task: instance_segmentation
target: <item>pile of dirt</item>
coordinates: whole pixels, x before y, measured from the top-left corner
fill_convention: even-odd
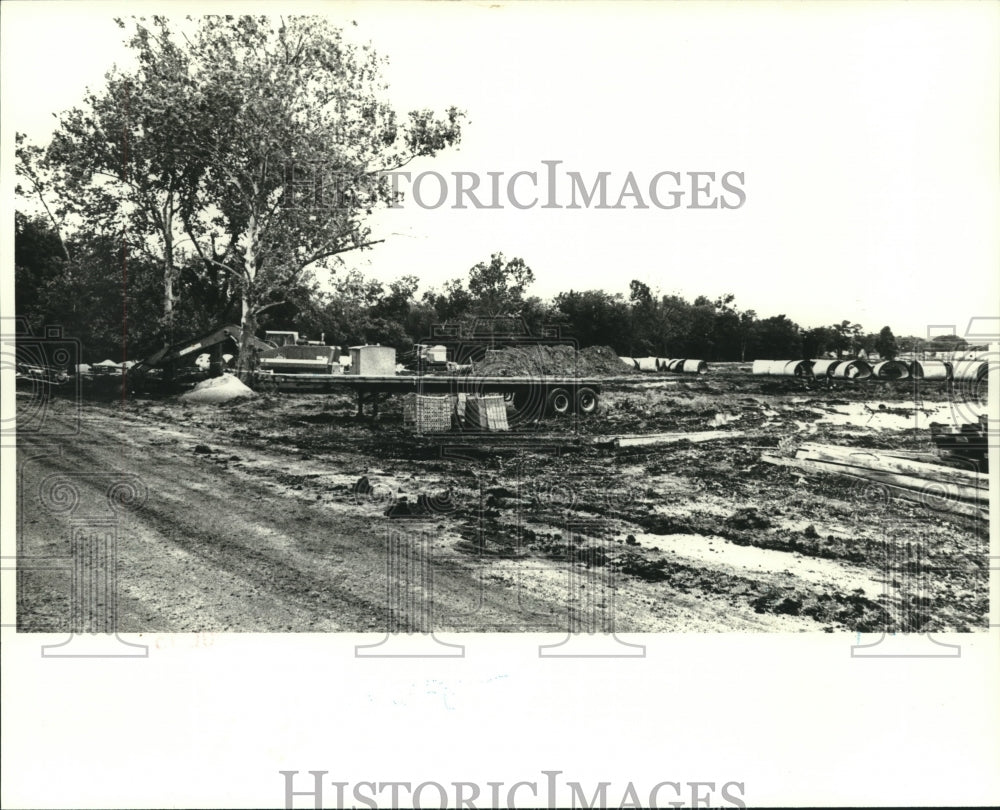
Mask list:
[[[185,403],[200,404],[217,404],[229,402],[237,399],[255,397],[256,393],[232,374],[224,374],[218,377],[208,379],[201,382],[180,397]]]
[[[638,373],[634,366],[626,365],[612,349],[606,346],[592,346],[578,351],[572,346],[538,346],[510,347],[489,351],[483,360],[473,364],[473,373],[478,376],[616,376]]]

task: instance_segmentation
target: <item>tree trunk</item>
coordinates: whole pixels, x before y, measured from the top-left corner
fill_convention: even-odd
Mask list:
[[[256,311],[248,291],[245,287],[242,294],[241,334],[240,347],[237,369],[238,376],[243,379],[254,371],[256,367],[256,361],[255,352],[251,345],[256,331]]]
[[[166,343],[173,343],[174,311],[173,272],[172,264],[168,258],[165,262],[164,271],[163,327]]]
[[[164,291],[162,328],[165,344],[172,344],[175,338],[174,331],[174,279],[175,271],[173,257],[173,239],[172,226],[173,216],[172,199],[168,197],[161,212],[164,243],[163,287]]]
[[[244,271],[241,295],[241,338],[237,372],[242,379],[256,368],[256,358],[251,356],[251,340],[255,337],[257,312],[256,305],[257,290],[255,285],[258,259],[256,252],[258,236],[258,227],[256,217],[252,212],[248,221],[247,244],[244,254]]]

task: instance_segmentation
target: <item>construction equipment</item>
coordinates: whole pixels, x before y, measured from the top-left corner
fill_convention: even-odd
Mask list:
[[[311,344],[301,345],[287,345],[271,348],[261,352],[258,369],[263,372],[290,373],[324,373],[328,374],[343,373],[340,361],[340,348],[336,346],[323,346]]]
[[[402,355],[401,360],[405,368],[420,373],[439,373],[449,370],[448,348],[442,344],[433,345],[429,344],[416,343],[411,350]]]
[[[325,333],[321,334],[320,341],[314,341],[308,340],[308,336],[295,331],[265,331],[265,341],[275,347],[292,346],[298,345],[321,346],[325,346]]]
[[[169,388],[185,383],[220,375],[226,364],[222,354],[226,348],[234,355],[238,353],[242,344],[243,330],[238,326],[228,324],[202,336],[167,345],[137,363],[127,371],[128,389],[133,392],[155,388]],[[274,347],[272,343],[249,336],[249,348],[257,355]],[[210,356],[207,370],[199,368],[193,363],[199,356],[206,353]]]

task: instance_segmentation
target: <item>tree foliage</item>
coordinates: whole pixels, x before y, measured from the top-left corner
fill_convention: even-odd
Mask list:
[[[627,356],[695,357],[715,361],[816,357],[834,349],[837,336],[834,326],[803,329],[784,315],[759,318],[753,310],[740,310],[731,294],[712,299],[701,295],[692,302],[677,294],[632,294],[642,287],[630,286],[628,296],[601,290],[570,290],[549,301],[528,294],[526,284],[518,291],[518,315],[532,335],[541,335],[543,328],[556,326],[581,346],[606,345]],[[36,327],[57,322],[84,342],[88,361],[121,356],[125,332],[132,332],[132,345],[152,345],[155,335],[147,331],[144,342],[134,335],[135,325],[155,319],[158,303],[158,264],[132,260],[126,289],[117,270],[124,254],[115,240],[97,236],[73,238],[68,244],[74,260],[66,261],[55,228],[43,217],[31,218],[18,213],[16,233],[16,309]],[[472,279],[482,279],[480,262],[465,275],[420,295],[419,278],[408,274],[385,284],[353,270],[339,275],[325,288],[303,281],[287,291],[288,303],[270,308],[264,317],[269,328],[293,330],[341,347],[376,342],[407,352],[415,342],[428,342],[440,324],[466,331],[486,313],[481,300],[469,290]],[[181,272],[182,304],[175,314],[187,334],[194,335],[219,324],[205,309],[193,306],[198,296],[186,290]],[[857,342],[889,356],[881,339],[892,332],[887,326],[878,334],[863,335]],[[960,338],[945,335],[928,347],[946,351],[965,344]],[[899,339],[901,352],[909,339]]]
[[[366,219],[376,207],[394,201],[391,185],[385,175],[416,157],[430,157],[460,141],[462,113],[452,107],[442,116],[420,109],[400,120],[384,98],[383,61],[370,46],[356,46],[322,18],[297,16],[284,19],[228,15],[200,17],[191,37],[178,33],[165,18],[137,19],[129,44],[140,64],[134,72],[111,71],[101,91],[89,94],[80,107],[65,113],[45,158],[54,175],[63,215],[74,215],[102,233],[122,233],[126,247],[161,265],[163,276],[163,322],[166,333],[172,327],[179,263],[190,278],[224,297],[237,297],[246,334],[252,334],[262,313],[288,303],[288,291],[299,289],[318,270],[328,270],[339,255],[373,243]]]
[[[379,241],[368,223],[375,208],[396,202],[387,174],[418,158],[430,158],[460,142],[463,114],[453,107],[439,114],[425,109],[398,115],[387,102],[382,59],[369,45],[356,44],[322,18],[223,15],[176,23],[159,16],[120,21],[137,64],[132,70],[111,69],[103,85],[61,116],[51,143],[45,149],[17,136],[16,169],[21,207],[16,223],[16,307],[35,327],[54,322],[83,339],[89,359],[121,355],[126,345],[143,349],[239,320],[247,337],[265,325],[305,332],[339,346],[375,341],[403,349],[430,338],[437,324],[470,329],[480,318],[520,318],[534,335],[555,324],[581,345],[609,345],[621,354],[703,358],[708,361],[783,358],[876,350],[885,357],[921,345],[915,338],[895,338],[888,326],[867,335],[851,320],[804,330],[783,314],[766,317],[739,308],[732,294],[689,299],[633,278],[624,292],[571,289],[548,301],[529,294],[536,275],[524,259],[497,252],[435,289],[422,290],[412,274],[384,284],[352,271],[331,275],[347,254]],[[927,344],[938,351],[962,347],[961,338],[944,336]]]

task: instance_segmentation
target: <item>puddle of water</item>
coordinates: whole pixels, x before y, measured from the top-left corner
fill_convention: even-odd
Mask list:
[[[926,429],[932,421],[949,423],[952,419],[952,410],[949,402],[917,409],[907,408],[898,404],[886,405],[883,410],[877,405],[861,402],[837,406],[835,410],[824,412],[818,423],[882,430],[895,430]],[[905,409],[910,413],[900,413]]]
[[[840,590],[852,591],[861,588],[870,599],[883,591],[883,583],[833,560],[801,556],[791,552],[738,545],[720,537],[694,534],[677,535],[636,534],[637,538],[644,548],[655,546],[668,553],[671,560],[680,557],[702,563],[731,566],[747,573],[774,574],[787,573],[814,584],[836,584]]]

